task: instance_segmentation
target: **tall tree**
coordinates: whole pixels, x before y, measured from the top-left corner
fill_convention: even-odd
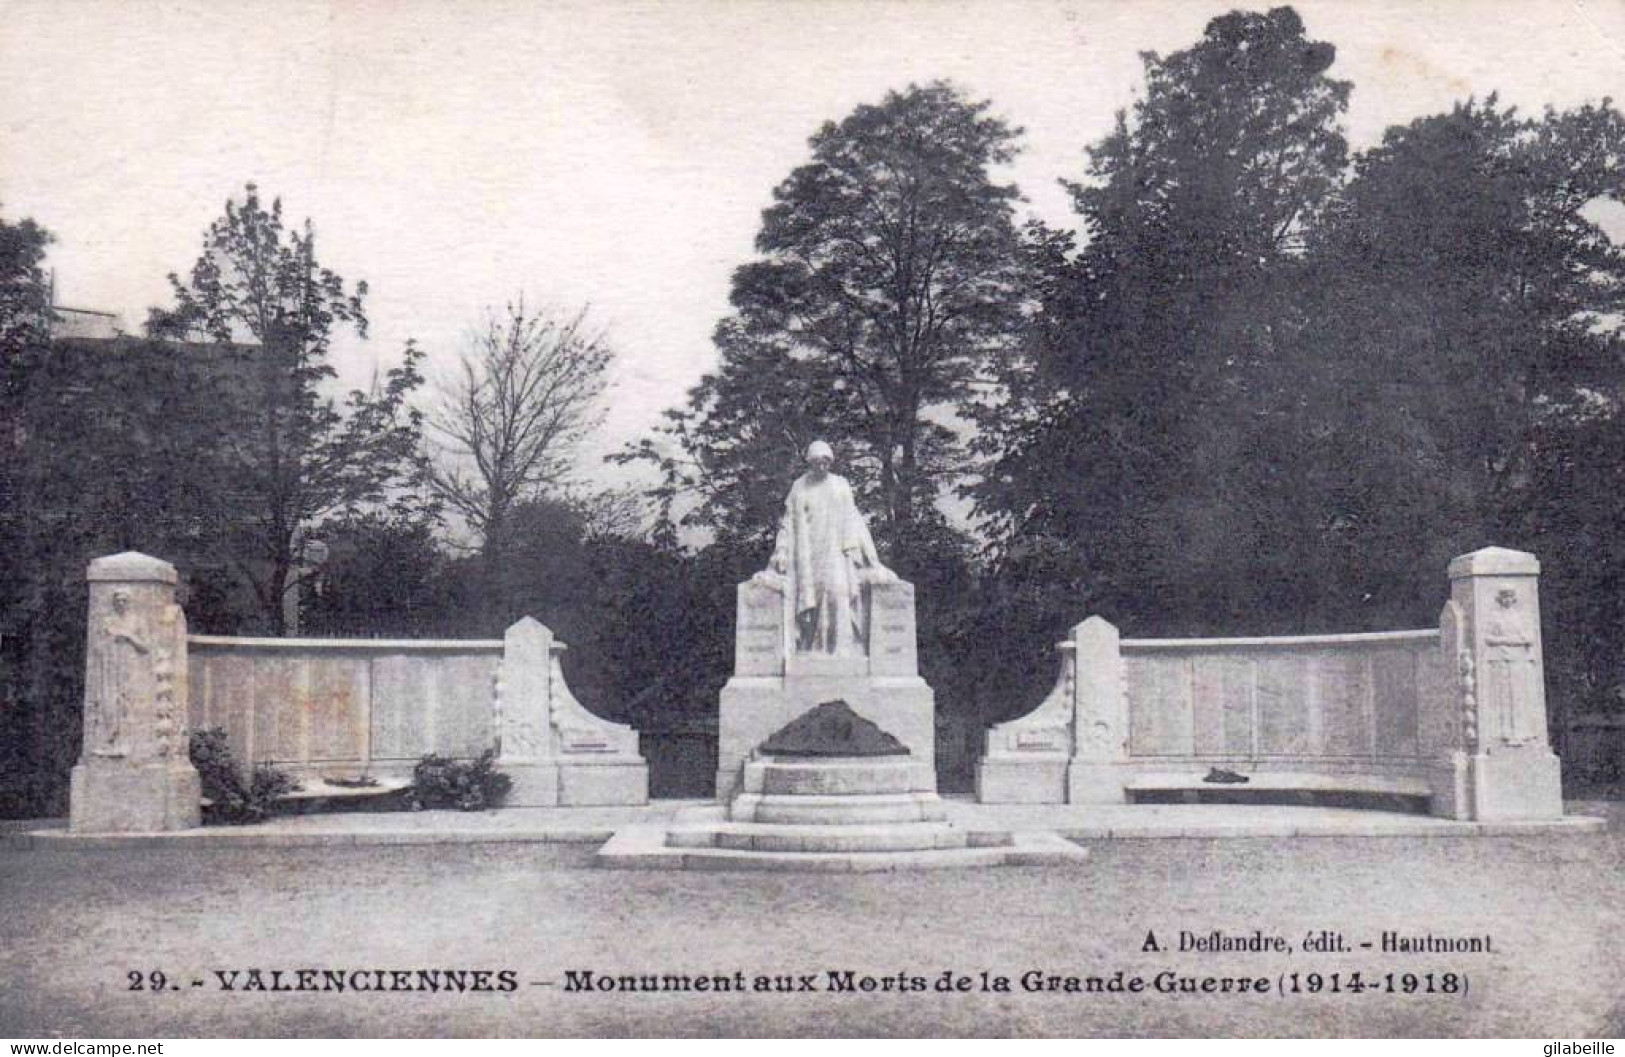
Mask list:
[[[49,640],[37,620],[46,613],[48,576],[31,560],[40,539],[28,474],[31,453],[26,406],[29,384],[44,361],[51,298],[43,265],[51,234],[31,220],[9,221],[0,216],[0,776],[0,816],[56,809],[57,765],[70,754],[69,739],[48,737],[62,708],[63,694],[52,694],[46,685],[52,656],[63,645],[60,639]]]
[[[995,531],[1006,563],[1035,561],[1069,607],[1092,604],[1131,622],[1173,613],[1191,629],[1257,617],[1260,588],[1291,568],[1260,569],[1280,501],[1290,490],[1273,478],[1272,413],[1291,389],[1282,364],[1307,320],[1298,305],[1306,233],[1338,184],[1347,149],[1338,124],[1351,86],[1326,76],[1335,56],[1331,45],[1311,40],[1290,7],[1262,13],[1236,12],[1211,20],[1197,45],[1167,56],[1146,54],[1144,94],[1091,151],[1088,178],[1070,186],[1086,239],[1074,255],[1064,235],[1035,228],[1027,245],[1042,278],[1035,287],[1044,307],[1029,333],[1032,344],[980,418],[992,460],[973,494]]]
[[[1494,541],[1535,551],[1546,565],[1548,618],[1585,634],[1552,636],[1553,715],[1573,699],[1600,701],[1622,680],[1618,588],[1625,566],[1613,529],[1625,516],[1617,480],[1625,414],[1625,246],[1612,241],[1594,219],[1599,203],[1625,201],[1625,118],[1608,101],[1528,119],[1500,106],[1492,95],[1388,131],[1381,144],[1364,153],[1315,247],[1325,281],[1312,307],[1325,322],[1324,353],[1338,368],[1340,390],[1315,393],[1312,406],[1325,436],[1324,508],[1342,520],[1347,550],[1384,581],[1435,583],[1438,568],[1453,554]]]
[[[420,415],[406,401],[422,381],[419,351],[409,343],[400,362],[367,391],[352,391],[341,409],[325,392],[336,372],[328,359],[335,327],[349,326],[365,338],[364,281],[349,290],[341,276],[317,263],[315,230],[308,218],[298,230],[285,228],[279,198],[266,207],[251,182],[241,202],[231,201],[206,233],[203,252],[186,279],[170,275],[175,307],[152,312],[148,329],[156,336],[182,336],[214,342],[221,347],[220,369],[240,374],[238,420],[244,425],[221,454],[238,483],[244,514],[237,523],[232,558],[257,595],[267,628],[280,635],[285,629],[285,602],[304,565],[303,542],[325,519],[373,507],[393,506],[400,513],[415,504],[420,473]]]
[[[50,233],[30,219],[11,222],[0,216],[0,549],[10,550],[3,535],[14,520],[3,511],[12,510],[17,501],[15,473],[22,441],[21,417],[24,392],[31,374],[38,366],[48,342],[51,311],[49,282],[44,267],[46,248],[53,239]],[[0,581],[10,581],[10,575],[0,575]],[[0,593],[0,606],[6,596]]]
[[[822,363],[793,359],[782,343],[752,340],[734,319],[719,324],[714,339],[721,352],[721,364],[688,393],[688,407],[669,410],[659,441],[646,439],[616,459],[655,461],[664,476],[653,492],[664,514],[661,530],[673,544],[677,523],[711,529],[717,542],[733,550],[760,551],[770,546],[783,508],[785,492],[809,442],[820,437],[833,436],[839,443],[854,435],[858,426],[845,395]],[[841,470],[857,480],[860,492],[872,493],[872,469],[860,461]],[[843,456],[853,450],[841,442]]]
[[[46,248],[53,239],[50,233],[29,218],[11,223],[0,216],[0,365],[9,366],[29,350],[42,347],[47,337],[51,309],[49,283],[44,268]]]
[[[1380,145],[1364,153],[1324,232],[1318,254],[1327,273],[1337,272],[1339,295],[1323,304],[1334,331],[1326,341],[1383,389],[1385,408],[1401,408],[1452,474],[1466,474],[1458,490],[1476,506],[1461,512],[1475,531],[1493,528],[1497,512],[1526,479],[1529,470],[1523,435],[1543,405],[1571,400],[1577,387],[1611,387],[1619,382],[1618,342],[1625,333],[1625,248],[1614,244],[1586,212],[1593,203],[1625,194],[1625,120],[1608,104],[1526,120],[1491,97],[1388,131]]]
[[[479,537],[489,611],[494,620],[507,619],[506,557],[513,548],[514,513],[521,503],[549,496],[561,498],[578,442],[602,421],[602,399],[613,354],[603,333],[590,327],[585,309],[559,319],[527,310],[522,298],[508,305],[504,314],[490,313],[461,360],[455,379],[447,384],[431,423],[444,441],[441,457],[429,476],[433,489]]]
[[[944,424],[945,412],[965,399],[973,383],[1012,342],[1020,323],[1024,292],[1012,210],[1018,191],[993,179],[992,169],[1013,160],[1019,132],[946,83],[890,92],[879,104],[861,106],[839,123],[827,123],[811,140],[812,160],[794,170],[776,190],[756,242],[761,257],[735,271],[731,300],[736,312],[717,327],[721,367],[698,386],[667,428],[665,449],[649,443],[642,454],[662,461],[669,490],[701,490],[704,500],[689,517],[725,537],[759,538],[771,529],[782,494],[808,441],[825,434],[841,448],[843,468],[878,514],[877,535],[884,544],[913,547],[921,530],[941,521],[934,504],[941,486],[963,472],[960,435]]]
[[[47,345],[51,307],[49,285],[44,268],[46,249],[53,236],[30,219],[12,222],[0,217],[0,547],[10,552],[5,540],[16,520],[10,515],[17,510],[16,472],[23,438],[21,419],[24,390]],[[10,594],[4,586],[13,580],[8,569],[0,577],[0,606]]]

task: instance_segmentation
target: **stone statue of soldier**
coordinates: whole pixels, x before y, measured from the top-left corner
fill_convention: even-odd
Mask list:
[[[769,566],[738,586],[734,672],[720,692],[716,789],[720,799],[730,803],[747,780],[746,765],[778,731],[835,700],[903,745],[916,771],[912,780],[920,791],[934,790],[935,729],[933,692],[918,672],[914,588],[883,565],[848,481],[832,471],[835,453],[827,442],[817,441],[806,448],[807,469],[789,489]]]
[[[866,649],[868,620],[864,584],[896,582],[897,576],[881,564],[873,541],[846,480],[831,471],[835,456],[830,445],[821,440],[813,442],[806,451],[808,470],[790,488],[769,569],[756,575],[759,580],[782,585],[794,618],[796,652],[860,657]]]

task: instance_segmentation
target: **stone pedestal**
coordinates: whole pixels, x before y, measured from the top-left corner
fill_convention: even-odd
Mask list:
[[[1451,599],[1447,607],[1446,639],[1455,638],[1457,695],[1461,710],[1461,744],[1452,756],[1456,793],[1440,812],[1481,820],[1561,818],[1562,812],[1560,765],[1548,741],[1538,588],[1539,563],[1532,554],[1492,547],[1455,558],[1450,565]],[[1460,625],[1452,637],[1450,623]]]
[[[900,580],[870,584],[866,655],[847,657],[797,653],[790,642],[791,621],[781,585],[763,577],[738,585],[735,673],[721,691],[716,795],[726,803],[739,790],[745,762],[763,741],[788,723],[826,701],[843,700],[857,713],[901,741],[922,773],[932,776],[930,789],[934,792],[934,695],[917,671],[913,586]]]
[[[128,552],[92,561],[87,572],[90,596],[82,749],[70,783],[70,828],[75,832],[158,832],[196,827],[200,822],[200,783],[188,752],[186,627],[184,615],[174,599],[175,569],[167,563],[138,553]]]
[[[1562,817],[1561,771],[1559,758],[1545,747],[1538,749],[1513,749],[1474,755],[1471,760],[1473,819],[1478,820],[1555,819]]]
[[[201,785],[195,768],[173,764],[152,764],[115,767],[81,762],[72,769],[70,780],[70,829],[77,833],[153,833],[193,828],[201,823]]]
[[[986,751],[977,771],[977,796],[983,803],[1123,803],[1129,774],[1126,751],[1127,725],[1119,632],[1114,626],[1097,615],[1074,627],[1069,639],[1059,644],[1060,668],[1054,689],[1033,712],[988,731]]]
[[[633,728],[591,714],[574,698],[564,680],[560,657],[565,648],[546,627],[528,616],[507,629],[498,687],[500,743],[498,767],[514,781],[505,805],[514,807],[553,806],[630,805],[648,802],[648,765],[638,752],[638,734]]]

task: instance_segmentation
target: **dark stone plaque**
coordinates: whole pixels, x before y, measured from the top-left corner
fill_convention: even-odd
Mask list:
[[[803,757],[856,757],[906,755],[910,751],[893,736],[853,711],[843,699],[822,703],[798,717],[769,737],[758,750],[769,755]]]

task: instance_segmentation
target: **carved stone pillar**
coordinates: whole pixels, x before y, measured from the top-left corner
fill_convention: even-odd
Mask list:
[[[528,616],[511,626],[505,635],[499,687],[500,727],[499,768],[513,780],[507,806],[574,806],[646,804],[648,783],[647,764],[638,752],[638,734],[633,728],[606,720],[587,711],[574,697],[565,682],[560,657],[566,646],[556,641],[550,629]]]
[[[1474,819],[1557,818],[1562,816],[1560,765],[1548,743],[1538,589],[1539,563],[1532,554],[1493,547],[1458,557],[1450,563],[1451,601],[1459,620],[1457,672],[1458,699],[1462,702],[1461,751],[1469,762],[1467,785]]]
[[[71,773],[70,824],[74,832],[154,832],[191,828],[200,823],[200,783],[188,752],[186,627],[184,615],[174,600],[175,570],[170,564],[133,551],[91,561],[87,575],[90,596],[84,709],[84,738],[79,761]]]
[[[1471,646],[1471,629],[1461,605],[1453,599],[1445,602],[1440,615],[1440,654],[1437,667],[1442,676],[1437,685],[1420,695],[1418,725],[1419,745],[1430,760],[1431,814],[1466,821],[1473,817],[1471,777],[1472,756],[1478,744],[1476,672]]]
[[[1125,803],[1127,723],[1119,629],[1104,619],[1094,615],[1073,628],[1068,640],[1059,644],[1061,666],[1055,687],[1034,712],[988,730],[985,755],[978,768],[978,799],[987,803]]]
[[[1128,726],[1123,665],[1118,628],[1102,618],[1094,615],[1073,629],[1077,669],[1073,759],[1068,770],[1068,803],[1125,803]]]

